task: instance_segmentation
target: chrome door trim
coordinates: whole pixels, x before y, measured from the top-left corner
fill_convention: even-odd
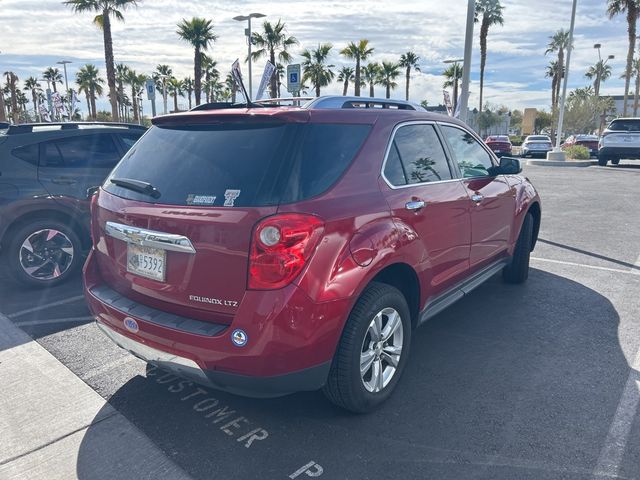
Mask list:
[[[195,254],[196,250],[190,240],[185,236],[144,229],[121,224],[113,222],[106,222],[105,230],[106,234],[114,238],[136,245],[185,253]]]

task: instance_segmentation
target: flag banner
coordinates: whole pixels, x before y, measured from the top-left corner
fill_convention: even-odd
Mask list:
[[[260,100],[262,97],[266,88],[270,81],[276,69],[276,67],[269,61],[267,61],[265,67],[259,87],[256,97],[256,100]]]
[[[75,90],[71,90],[71,106],[70,111],[71,109],[71,116],[75,112],[76,106],[79,102]]]
[[[450,94],[445,90],[443,90],[444,102],[449,116],[452,116],[453,112],[453,111]]]
[[[64,105],[62,97],[59,92],[52,93],[52,100],[54,109],[58,116],[63,117],[68,117],[69,115],[66,106]]]
[[[233,77],[241,92],[245,98],[246,102],[251,102],[249,97],[246,89],[243,82],[242,75],[240,67],[239,59],[235,59],[237,60],[232,64],[231,71]]]
[[[39,110],[42,120],[47,122],[51,122],[51,118],[49,112],[46,107],[42,102],[39,106]]]

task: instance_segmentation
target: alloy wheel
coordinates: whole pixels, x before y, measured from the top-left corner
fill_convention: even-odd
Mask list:
[[[37,280],[44,281],[57,278],[64,274],[72,265],[75,254],[73,244],[67,235],[59,230],[53,229],[43,229],[30,234],[21,245],[19,256],[20,265],[27,275]]]

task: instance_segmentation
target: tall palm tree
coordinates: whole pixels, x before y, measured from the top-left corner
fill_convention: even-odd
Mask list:
[[[117,88],[117,96],[119,116],[123,119],[126,115],[125,107],[124,105],[125,101],[124,84],[127,83],[127,79],[129,72],[129,67],[122,63],[119,63],[115,65]]]
[[[41,90],[40,85],[37,78],[31,76],[25,80],[24,86],[24,90],[31,92],[34,109],[34,118],[39,120],[39,113],[38,94]]]
[[[204,83],[210,85],[211,79],[217,77],[221,74],[217,68],[217,62],[210,57],[204,53],[201,54],[202,64],[202,75],[204,79]],[[206,101],[208,102],[212,101],[210,97],[211,95],[211,90],[207,88],[204,88]]]
[[[639,102],[640,88],[640,58],[635,58],[632,64],[632,73],[635,77],[635,86],[634,107],[634,111],[633,116],[636,117],[638,113]]]
[[[181,83],[181,89],[182,91],[187,93],[188,102],[189,110],[191,110],[192,106],[192,96],[194,89],[194,83],[191,77],[186,77]]]
[[[453,91],[452,106],[454,112],[457,107],[458,100],[459,84],[462,77],[463,72],[463,68],[457,63],[452,63],[448,68],[444,70],[443,75],[445,77],[445,81],[443,84],[443,88],[448,88],[453,87]]]
[[[560,96],[560,89],[565,70],[564,60],[565,52],[569,47],[569,32],[562,29],[559,29],[553,36],[549,37],[550,39],[547,50],[545,51],[545,55],[551,53],[557,52],[557,61],[556,65],[558,78],[555,87],[556,88],[554,97],[556,102],[552,106],[553,111],[557,108]]]
[[[369,85],[369,97],[375,97],[375,85],[379,84],[380,78],[380,66],[378,63],[372,62],[361,68],[364,82]]]
[[[374,48],[369,47],[369,41],[366,39],[362,39],[357,42],[350,42],[340,53],[345,57],[356,61],[355,74],[355,81],[354,96],[360,96],[361,78],[361,62],[369,58],[373,54]]]
[[[551,90],[552,98],[552,110],[555,109],[556,103],[557,105],[557,100],[556,96],[557,86],[560,80],[560,74],[557,61],[551,61],[547,67],[545,74],[545,78],[552,78],[552,86]]]
[[[636,32],[637,20],[640,15],[640,0],[607,0],[607,13],[610,19],[619,14],[626,13],[628,29],[628,46],[627,59],[625,73],[625,82],[623,106],[623,116],[627,116],[628,104],[627,106],[628,95],[633,67],[633,62],[636,37]]]
[[[212,20],[208,20],[204,18],[194,17],[190,20],[183,19],[178,26],[177,34],[180,38],[189,43],[194,47],[194,83],[195,99],[196,105],[200,105],[201,101],[202,58],[201,53],[209,48],[210,45],[216,41],[217,37],[213,30]]]
[[[109,92],[109,97],[112,113],[112,119],[115,123],[119,120],[118,111],[116,83],[116,77],[114,64],[113,45],[111,29],[111,19],[113,18],[120,21],[124,21],[123,13],[128,7],[137,5],[137,0],[65,0],[64,4],[69,5],[76,13],[93,12],[97,14],[93,21],[103,32],[103,39],[105,54],[105,61],[107,73],[107,81]]]
[[[585,75],[586,78],[595,80],[593,85],[595,97],[598,97],[599,95],[601,83],[605,81],[610,77],[612,73],[611,66],[605,64],[606,61],[600,60],[594,65],[590,66]]]
[[[499,0],[475,0],[475,22],[480,24],[480,51],[481,55],[480,72],[479,111],[482,111],[483,105],[484,71],[485,71],[487,52],[487,39],[489,28],[494,25],[504,25],[503,11],[504,7],[501,5]]]
[[[43,78],[51,83],[54,93],[58,92],[56,84],[58,83],[62,84],[63,80],[63,77],[58,68],[48,67],[43,73]]]
[[[304,59],[302,64],[304,71],[302,81],[308,80],[312,85],[315,90],[316,97],[320,97],[321,88],[328,85],[333,81],[335,74],[332,69],[335,65],[327,64],[328,57],[332,48],[332,44],[328,43],[319,44],[317,48],[312,50],[306,49],[301,54]]]
[[[412,51],[409,51],[401,55],[400,59],[399,66],[406,69],[405,90],[406,90],[405,95],[407,102],[409,99],[409,89],[411,69],[420,72],[419,63],[420,57]]]
[[[232,74],[228,73],[225,79],[224,83],[227,89],[229,90],[230,94],[230,99],[232,103],[236,103],[236,96],[238,89],[238,87]]]
[[[273,76],[275,76],[277,80],[277,98],[281,98],[281,90],[282,82],[285,77],[286,71],[285,67],[286,66],[281,63],[277,63],[276,66],[275,73],[274,71]],[[302,89],[302,85],[301,84],[300,89]]]
[[[297,39],[293,36],[288,36],[286,30],[286,25],[279,19],[275,25],[267,21],[263,22],[263,32],[252,32],[252,44],[256,46],[257,50],[252,53],[252,60],[257,60],[263,57],[268,57],[271,63],[276,66],[278,60],[282,63],[290,63],[292,59],[288,49],[299,43]],[[278,79],[276,75],[272,75],[270,82],[270,92],[271,98],[276,98],[278,89]]]
[[[391,90],[396,88],[398,84],[394,81],[400,76],[400,66],[396,63],[383,61],[381,65],[380,74],[380,84],[386,87],[386,99],[390,98],[390,94]]]
[[[178,96],[182,96],[182,82],[175,78],[171,78],[168,83],[168,89],[169,93],[173,96],[174,104],[174,112],[178,112]]]
[[[99,75],[99,71],[93,64],[86,64],[76,73],[76,84],[79,86],[78,91],[86,95],[89,117],[95,120],[97,117],[96,100],[96,96],[101,96],[103,93],[104,80]]]
[[[139,115],[140,107],[138,101],[140,94],[141,89],[144,87],[145,82],[147,78],[145,74],[138,74],[134,69],[128,69],[125,81],[131,88],[131,98],[133,114],[133,121],[138,124],[140,120]]]
[[[11,112],[14,124],[17,124],[19,120],[18,99],[17,92],[17,83],[19,79],[17,75],[10,71],[4,72],[6,78],[7,84],[10,94],[11,108]]]
[[[152,77],[156,84],[156,88],[160,93],[163,97],[163,111],[167,113],[167,105],[166,86],[167,82],[172,75],[172,69],[169,65],[163,64],[157,65],[155,70],[152,74]]]
[[[338,73],[338,77],[337,78],[338,82],[343,82],[343,90],[342,95],[346,97],[348,90],[349,82],[355,80],[354,69],[351,67],[345,66],[340,69]]]

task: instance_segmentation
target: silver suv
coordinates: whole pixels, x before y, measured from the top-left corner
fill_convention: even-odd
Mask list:
[[[602,134],[599,141],[598,152],[598,164],[605,167],[610,160],[613,165],[618,165],[621,159],[632,159],[636,160],[640,159],[640,118],[619,118],[612,121]]]

